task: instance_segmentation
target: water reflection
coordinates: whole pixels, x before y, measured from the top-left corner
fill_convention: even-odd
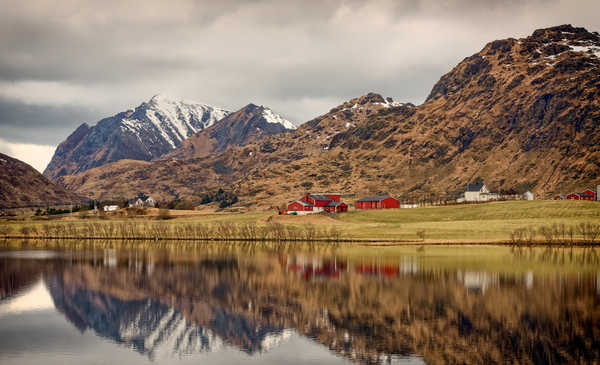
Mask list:
[[[531,271],[513,273],[432,266],[412,255],[394,259],[349,257],[303,253],[265,253],[253,255],[230,253],[211,253],[201,250],[182,254],[164,250],[100,250],[91,252],[79,251],[63,255],[52,255],[43,260],[22,253],[0,255],[1,291],[6,304],[41,279],[57,311],[82,333],[92,332],[152,359],[175,359],[194,354],[223,353],[232,347],[249,356],[236,362],[259,358],[301,337],[308,338],[336,355],[331,361],[348,360],[364,364],[425,362],[433,364],[460,363],[586,363],[600,360],[600,297],[598,293],[600,274],[553,272],[535,274]],[[284,356],[279,362],[292,361]]]

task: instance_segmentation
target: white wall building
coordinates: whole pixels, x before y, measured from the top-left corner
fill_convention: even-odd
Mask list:
[[[479,202],[492,200],[495,198],[492,196],[490,196],[490,193],[485,184],[468,184],[466,190],[464,194],[464,201],[469,202]]]
[[[106,212],[115,211],[119,209],[118,205],[105,205],[103,208],[104,211]]]
[[[523,195],[523,200],[534,200],[534,194],[530,191],[526,191]]]

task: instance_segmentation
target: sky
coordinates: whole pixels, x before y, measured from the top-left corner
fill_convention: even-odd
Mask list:
[[[40,171],[47,165],[56,146],[84,121],[92,125],[100,119],[138,105],[159,93],[178,99],[192,100],[235,111],[250,102],[268,106],[297,125],[324,113],[346,100],[373,91],[402,102],[422,103],[436,81],[464,58],[477,52],[489,42],[497,39],[526,37],[536,29],[568,23],[600,32],[600,2],[596,0],[391,0],[360,1],[356,0],[256,0],[236,1],[146,0],[142,2],[122,0],[87,1],[83,0],[39,1],[0,0],[0,151],[27,162]]]

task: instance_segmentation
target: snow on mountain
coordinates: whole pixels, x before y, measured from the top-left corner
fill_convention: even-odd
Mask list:
[[[229,115],[229,111],[200,103],[176,101],[162,95],[156,95],[147,102],[142,103],[137,107],[103,119],[92,126],[83,124],[58,146],[52,159],[43,175],[51,179],[80,172],[123,159],[129,159],[150,161],[172,151],[181,145],[184,140]]]
[[[141,132],[153,129],[174,149],[180,145],[182,141],[197,132],[212,125],[219,120],[230,114],[230,112],[219,108],[197,103],[172,100],[160,94],[155,96],[148,102],[142,104],[131,113],[131,117],[124,118],[121,123],[126,128],[139,136]]]
[[[268,123],[279,124],[283,125],[286,129],[291,129],[293,130],[297,128],[293,123],[283,118],[279,115],[273,112],[270,108],[262,106],[263,110],[263,116],[264,118]]]

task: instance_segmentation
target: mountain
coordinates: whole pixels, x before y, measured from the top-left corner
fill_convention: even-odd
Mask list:
[[[277,163],[287,164],[286,170],[295,171],[298,165],[292,162],[314,156],[328,155],[327,150],[333,136],[358,124],[370,115],[380,110],[411,109],[413,105],[393,102],[391,98],[385,99],[377,94],[371,93],[364,96],[352,99],[334,108],[327,114],[314,119],[287,133],[277,134],[247,145],[234,147],[224,152],[207,155],[184,144],[180,159],[160,159],[151,162],[123,160],[78,174],[59,177],[58,181],[62,184],[94,196],[99,199],[116,196],[126,197],[141,191],[149,191],[160,200],[170,200],[180,196],[194,200],[207,190],[216,187],[239,186],[244,177],[254,180],[265,176],[262,167]],[[250,196],[255,202],[260,200],[265,201],[276,187],[263,188],[257,193],[250,192]],[[293,191],[287,190],[285,194],[290,195]],[[279,187],[286,185],[275,182]],[[313,171],[305,174],[312,175]]]
[[[0,153],[0,209],[26,207],[41,207],[53,205],[58,205],[74,203],[80,203],[86,199],[50,181],[31,166],[21,161]]]
[[[210,126],[230,113],[225,110],[202,104],[171,100],[161,95],[156,95],[147,102],[143,103],[134,109],[119,113],[111,117],[100,120],[96,125],[90,126],[85,123],[80,126],[63,142],[58,146],[52,159],[43,174],[53,180],[61,176],[81,172],[92,168],[123,159],[143,160],[148,161],[161,156],[179,147],[186,138],[203,129]]]
[[[186,159],[205,156],[217,152],[222,152],[235,146],[243,146],[261,140],[265,137],[297,129],[294,125],[277,114],[267,107],[249,104],[238,111],[230,114],[218,122],[186,139],[181,146],[165,156],[168,158],[175,158]]]
[[[231,187],[240,198],[240,203],[253,209],[275,207],[296,198],[305,190],[329,190],[355,193],[359,195],[388,192],[403,199],[448,198],[474,180],[482,179],[494,190],[533,190],[538,196],[549,197],[555,192],[597,185],[600,180],[600,104],[600,34],[569,25],[537,30],[527,38],[498,40],[489,43],[479,52],[466,58],[436,83],[423,105],[399,104],[373,93],[351,100],[304,124],[294,132],[272,136],[258,142],[200,158],[172,161],[158,161],[142,166],[108,166],[64,178],[62,184],[83,193],[124,194],[129,190],[144,191],[167,199],[175,193],[194,200],[201,192],[219,187]]]
[[[35,169],[27,164],[4,154],[0,153],[0,209],[32,207],[43,207],[51,205],[58,205],[84,202],[84,198],[68,190],[61,186],[55,184],[46,178]]]

